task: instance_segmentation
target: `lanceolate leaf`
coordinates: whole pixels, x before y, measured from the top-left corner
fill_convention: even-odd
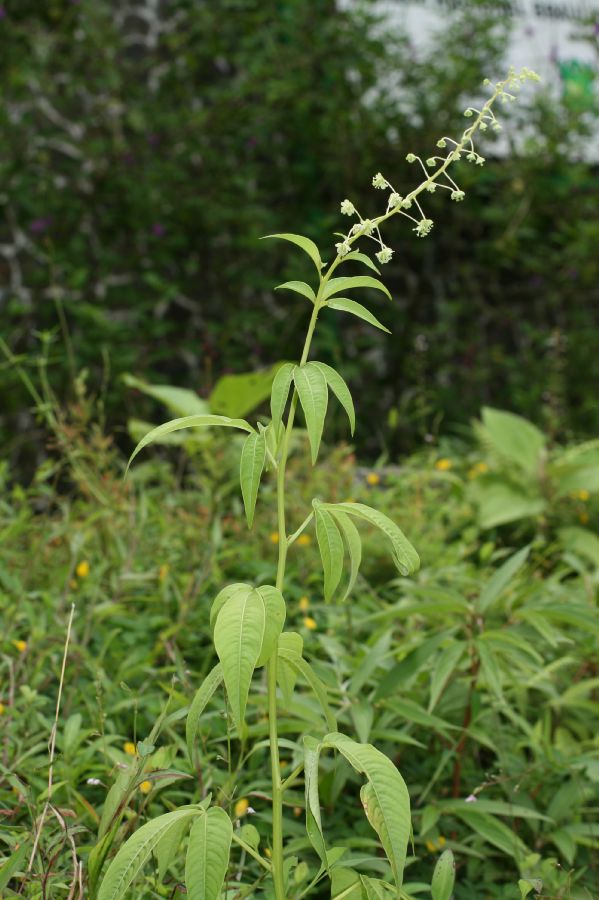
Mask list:
[[[333,309],[347,312],[362,319],[377,328],[387,333],[391,333],[368,309],[359,303],[347,298],[334,297],[329,300],[326,305]]]
[[[322,372],[310,362],[303,366],[294,368],[294,379],[300,402],[304,412],[311,449],[312,464],[316,462],[323,431],[328,401],[328,391],[327,382]]]
[[[432,880],[431,887],[432,900],[451,900],[455,878],[455,863],[452,851],[448,849],[442,853],[435,867]]]
[[[344,513],[337,511],[334,516],[335,520],[340,528],[348,550],[350,558],[350,574],[347,586],[342,600],[345,601],[354,587],[357,577],[361,561],[362,549],[360,534],[348,515]]]
[[[343,567],[344,551],[343,542],[338,528],[332,515],[316,504],[315,511],[316,533],[324,571],[324,593],[326,602],[330,601],[340,581]]]
[[[331,278],[327,284],[322,295],[325,300],[344,291],[360,288],[371,288],[382,292],[391,300],[391,295],[386,286],[379,280],[370,276],[351,276],[349,277],[343,277]]]
[[[348,761],[356,771],[365,775],[367,779],[361,790],[361,799],[368,820],[378,835],[390,863],[396,885],[401,887],[411,826],[409,795],[404,780],[390,759],[370,744],[361,744],[340,733],[331,733],[324,738],[322,745],[338,750]]]
[[[293,693],[299,672],[299,670],[291,665],[288,661],[281,656],[281,650],[293,655],[300,659],[303,651],[303,639],[298,633],[292,632],[284,632],[280,634],[278,641],[278,652],[279,656],[277,668],[277,677],[285,706],[289,707],[292,701]]]
[[[313,303],[315,300],[315,294],[312,288],[307,283],[300,281],[290,281],[277,286],[274,290],[288,290],[293,291],[302,295],[308,299]]]
[[[291,384],[292,383],[295,366],[290,363],[286,363],[279,368],[273,382],[271,396],[271,414],[273,426],[278,430],[288,397]]]
[[[328,871],[329,867],[321,819],[319,793],[319,775],[318,770],[321,745],[317,740],[310,736],[304,736],[304,770],[306,813],[306,827],[309,839],[320,858],[324,868]]]
[[[292,233],[278,233],[264,236],[264,239],[273,238],[285,240],[295,244],[307,253],[314,263],[319,274],[324,264],[321,259],[319,251],[316,244],[310,239],[303,236]]]
[[[322,508],[326,509],[335,515],[337,510],[350,516],[364,520],[378,528],[387,538],[391,544],[393,561],[402,575],[409,575],[418,570],[420,563],[419,557],[412,545],[394,522],[382,513],[361,503],[341,503],[339,504],[322,504]]]
[[[434,708],[450,677],[456,669],[462,658],[466,648],[465,642],[461,641],[455,641],[441,652],[435,662],[432,673],[428,711],[431,712]]]
[[[266,459],[266,443],[264,433],[253,432],[245,439],[241,454],[240,469],[240,477],[241,487],[248,525],[251,529],[253,522],[254,514],[259,486]]]
[[[212,807],[193,824],[190,834],[185,867],[185,883],[188,897],[192,900],[220,900],[223,885],[228,867],[233,830],[229,817],[221,807]]]
[[[177,827],[182,819],[191,820],[205,814],[198,806],[185,806],[165,814],[145,824],[134,833],[121,848],[111,863],[101,884],[97,900],[119,900],[126,895],[128,889],[158,844],[171,829]]]
[[[264,585],[255,589],[262,599],[265,611],[265,629],[259,657],[256,666],[261,666],[265,664],[275,651],[284,625],[286,614],[286,608],[283,596],[279,590],[272,586]]]
[[[213,602],[210,613],[210,626],[212,633],[214,630],[214,626],[219,613],[222,608],[229,598],[238,593],[248,594],[253,590],[253,586],[246,583],[233,583],[228,585],[219,592]]]
[[[316,675],[309,664],[302,658],[297,656],[296,652],[291,652],[283,647],[279,647],[279,658],[289,663],[309,685],[314,693],[320,704],[328,728],[336,729],[336,719],[329,706],[326,689],[324,685]]]
[[[188,712],[186,722],[186,739],[189,756],[193,760],[193,749],[199,729],[201,716],[208,703],[216,691],[223,681],[223,674],[221,664],[217,663],[205,678],[195,695]]]
[[[355,411],[353,401],[348,386],[342,377],[331,367],[324,363],[316,361],[312,361],[311,365],[317,367],[323,374],[329,386],[347,413],[350,423],[352,436],[355,430]]]
[[[234,419],[226,416],[212,415],[192,415],[172,420],[153,429],[138,443],[129,460],[127,469],[140,451],[149,444],[167,434],[184,429],[189,428],[215,426],[234,427],[251,433],[254,429],[244,419]]]
[[[380,274],[379,270],[375,264],[370,257],[363,253],[359,251],[352,251],[344,257],[343,256],[342,263],[353,260],[361,262],[368,267],[374,271],[378,274]]]

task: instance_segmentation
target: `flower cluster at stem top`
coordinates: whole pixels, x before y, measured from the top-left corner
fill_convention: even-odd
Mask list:
[[[414,224],[413,230],[419,238],[427,236],[433,228],[433,220],[426,217],[418,197],[425,191],[433,193],[439,188],[448,190],[453,201],[459,202],[465,198],[465,192],[461,190],[449,173],[449,166],[463,158],[478,165],[484,165],[485,159],[475,150],[473,138],[478,130],[485,131],[490,127],[497,132],[502,128],[493,111],[493,104],[500,98],[503,103],[513,101],[523,83],[529,80],[538,81],[540,76],[525,67],[519,72],[512,68],[504,81],[495,83],[492,95],[480,109],[469,107],[463,112],[466,118],[475,117],[474,122],[465,130],[458,141],[443,135],[437,142],[437,148],[448,151],[444,156],[432,155],[424,161],[414,153],[408,153],[406,159],[408,163],[418,163],[424,172],[425,178],[420,185],[405,196],[401,195],[381,172],[376,173],[372,180],[373,188],[388,192],[385,212],[374,219],[363,218],[350,199],[344,199],[341,203],[341,214],[352,217],[357,216],[358,220],[335,246],[338,257],[342,258],[351,252],[353,243],[362,236],[375,240],[379,247],[375,255],[380,264],[390,263],[394,251],[385,244],[380,231],[380,225],[394,214],[399,214],[411,220]],[[489,87],[492,83],[486,78],[484,85]]]

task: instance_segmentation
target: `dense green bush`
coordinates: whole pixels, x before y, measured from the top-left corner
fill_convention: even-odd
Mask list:
[[[317,28],[312,5],[302,1],[201,3],[178,0],[156,7],[56,0],[45,5],[23,0],[5,4],[1,21],[0,216],[2,332],[13,350],[35,363],[38,331],[56,330],[48,374],[60,397],[67,394],[75,370],[89,367],[91,385],[108,384],[107,407],[111,421],[123,424],[123,396],[116,376],[124,370],[206,393],[225,370],[244,371],[289,354],[298,306],[270,293],[274,274],[287,259],[260,252],[259,235],[288,229],[292,207],[294,228],[327,245],[338,226],[337,201],[348,194],[367,205],[368,173],[411,149],[427,148],[440,130],[454,124],[471,85],[499,66],[506,28],[483,2],[452,16],[430,53],[416,54],[408,39],[381,28],[369,38],[370,12],[343,13],[332,0],[319,4]],[[372,415],[371,450],[384,438],[391,448],[413,446],[415,439],[473,415],[483,402],[514,409],[556,432],[592,433],[599,424],[591,386],[599,374],[595,340],[598,274],[596,206],[599,186],[595,170],[577,160],[593,118],[548,95],[537,104],[535,134],[519,158],[490,162],[471,189],[470,204],[437,210],[445,225],[435,242],[416,242],[405,234],[387,277],[396,299],[392,343],[367,343],[361,325],[346,325],[346,342],[357,360],[368,351],[368,375],[352,372]],[[29,418],[18,412],[26,399],[8,363],[0,372],[6,402],[0,423],[22,465],[44,446]],[[335,364],[335,324],[324,322],[318,355]],[[263,333],[262,312],[265,297],[280,324],[279,333]]]

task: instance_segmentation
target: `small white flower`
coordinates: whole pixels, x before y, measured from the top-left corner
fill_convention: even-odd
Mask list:
[[[401,206],[403,209],[407,209],[411,208],[412,204],[412,201],[408,198],[404,198],[401,202]]]
[[[396,192],[392,192],[389,197],[388,202],[388,206],[392,209],[397,207],[401,205],[403,198]]]
[[[434,193],[436,189],[437,185],[433,182],[431,182],[431,183],[427,185],[426,190],[431,193]]]
[[[455,201],[460,201],[464,199],[465,195],[464,191],[458,189],[451,191],[451,199]]]
[[[465,798],[465,802],[468,803],[472,803],[477,802],[477,798],[474,794],[470,794],[469,796]]]
[[[347,255],[351,250],[351,245],[347,239],[342,242],[336,243],[335,245],[338,257],[343,257]]]
[[[476,164],[482,166],[485,162],[486,161],[485,158],[479,155],[478,155],[476,159]]]
[[[341,202],[340,210],[342,214],[350,216],[355,214],[356,210],[353,204],[350,200],[346,199]]]
[[[91,777],[86,780],[87,785],[98,786],[102,784],[101,779]]]
[[[469,108],[464,111],[464,116],[467,117],[472,117],[473,113],[473,109]]]
[[[379,172],[372,178],[372,184],[375,188],[380,189],[385,189],[387,186],[387,182],[383,175]]]
[[[433,225],[433,221],[431,219],[423,218],[417,225],[413,230],[417,233],[418,236],[423,237],[429,234],[432,229]]]
[[[393,255],[393,250],[385,245],[380,251],[376,253],[376,257],[378,261],[382,264],[389,263]]]
[[[408,153],[406,157],[406,161],[409,163],[412,163],[416,161],[417,157],[412,153]]]
[[[374,229],[374,223],[370,220],[365,218],[361,224],[363,233],[369,236],[373,233]]]
[[[437,141],[437,147],[443,149],[447,146],[445,139],[442,138]]]
[[[426,165],[430,167],[435,167],[436,163],[436,161],[434,157],[433,157],[426,159]]]

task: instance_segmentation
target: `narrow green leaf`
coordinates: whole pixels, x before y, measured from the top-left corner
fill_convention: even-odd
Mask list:
[[[345,277],[330,278],[325,288],[322,297],[326,300],[330,297],[343,291],[361,288],[370,288],[382,292],[391,300],[391,294],[385,285],[378,279],[368,276],[351,276]]]
[[[324,571],[324,591],[325,601],[329,602],[340,582],[343,568],[344,552],[343,542],[338,528],[332,515],[327,511],[322,509],[320,505],[315,505],[315,513],[316,533]]]
[[[193,760],[193,749],[199,729],[201,716],[208,703],[218,688],[222,684],[223,678],[223,674],[221,664],[217,663],[205,678],[195,695],[188,712],[186,722],[186,741],[190,760]]]
[[[253,590],[253,586],[246,583],[235,583],[228,585],[219,592],[213,602],[210,613],[210,629],[214,633],[214,627],[218,614],[229,598],[238,593],[247,594]]]
[[[484,586],[479,596],[477,603],[477,608],[480,613],[485,613],[489,608],[498,598],[517,572],[521,569],[529,555],[530,549],[530,545],[523,548],[505,561],[494,573]]]
[[[133,834],[120,849],[112,861],[99,888],[97,900],[119,900],[124,897],[129,887],[139,873],[157,845],[171,829],[177,826],[182,819],[192,820],[204,814],[198,806],[185,806],[163,815],[146,823]]]
[[[189,819],[182,819],[167,831],[154,848],[154,855],[156,859],[158,871],[158,880],[162,882],[170,865],[174,862],[177,857],[180,844],[189,826]]]
[[[278,642],[278,650],[279,658],[277,668],[277,677],[285,706],[288,707],[291,705],[293,694],[299,671],[295,668],[285,659],[280,654],[281,649],[285,650],[289,653],[294,654],[297,658],[301,658],[303,647],[303,639],[298,633],[292,632],[284,632],[280,634]]]
[[[505,854],[512,857],[516,862],[524,860],[530,854],[530,850],[515,831],[491,815],[478,813],[474,808],[457,812],[458,817],[464,821],[472,830],[476,834],[484,840],[498,848]]]
[[[369,822],[378,835],[390,863],[396,887],[401,887],[411,826],[409,794],[403,778],[390,759],[370,744],[361,744],[340,733],[326,735],[322,742],[322,746],[330,747],[339,751],[356,771],[365,775],[367,779],[360,792],[363,807]]]
[[[275,651],[284,625],[286,614],[286,606],[282,593],[273,586],[264,585],[255,589],[263,601],[265,614],[265,629],[259,656],[257,662],[257,667],[265,665]]]
[[[125,372],[121,377],[125,385],[138,390],[164,404],[173,415],[181,417],[191,415],[206,414],[211,411],[208,403],[191,390],[167,385],[154,385]]]
[[[365,254],[359,251],[352,251],[341,259],[343,263],[350,261],[359,261],[377,273],[377,275],[381,273],[371,258]]]
[[[465,642],[461,641],[455,641],[440,653],[434,665],[431,678],[430,696],[429,701],[428,712],[431,712],[434,708],[450,677],[457,667],[461,660],[466,648]]]
[[[287,401],[291,384],[293,380],[295,365],[290,363],[285,363],[279,368],[273,382],[271,394],[271,414],[273,426],[278,430]]]
[[[138,453],[149,444],[167,434],[184,429],[189,428],[215,426],[234,427],[251,433],[253,429],[244,419],[233,419],[226,416],[212,415],[192,415],[172,420],[155,428],[143,437],[131,455],[127,466],[127,470]]]
[[[24,839],[20,841],[18,848],[14,850],[9,857],[0,868],[0,889],[6,889],[9,882],[16,873],[20,871],[26,858],[27,854],[30,849],[28,841]]]
[[[390,893],[394,895],[397,893],[391,886],[379,879],[374,879],[361,874],[360,878],[366,893],[367,900],[384,900],[389,897]]]
[[[314,303],[316,295],[311,287],[306,283],[302,281],[290,281],[275,287],[275,290],[290,290],[302,295]]]
[[[214,645],[222,666],[224,680],[233,718],[238,731],[242,731],[251,680],[261,652],[266,628],[265,607],[263,599],[256,590],[246,592],[238,591],[230,596],[219,611],[214,628]]]
[[[359,532],[348,515],[338,511],[332,513],[341,531],[347,547],[350,559],[350,573],[348,583],[344,594],[342,598],[342,603],[346,600],[355,585],[361,562],[362,552],[362,545]]]
[[[368,506],[358,503],[340,503],[338,504],[322,504],[322,507],[333,513],[337,510],[370,523],[382,531],[391,544],[393,561],[402,575],[409,575],[418,570],[420,563],[418,555],[411,544],[395,523],[384,514]]]
[[[266,457],[266,442],[264,433],[253,432],[245,439],[242,450],[240,464],[240,481],[248,528],[252,527],[257,496],[260,482],[264,468]]]
[[[317,740],[310,736],[304,736],[304,771],[306,814],[306,828],[309,839],[320,859],[325,870],[329,872],[329,866],[321,819],[319,792],[319,778],[318,771],[321,746]]]
[[[337,726],[335,717],[329,706],[326,688],[322,682],[316,675],[307,661],[284,648],[279,648],[279,654],[280,658],[288,662],[299,674],[307,683],[312,690],[319,703],[328,728],[336,729]]]
[[[447,849],[441,855],[435,867],[431,884],[431,890],[432,900],[451,900],[455,879],[455,861],[451,850]]]
[[[356,421],[353,401],[348,387],[345,381],[333,368],[326,364],[316,361],[312,361],[311,365],[317,367],[323,374],[329,386],[347,413],[350,422],[351,434],[354,435]]]
[[[193,824],[190,834],[185,866],[185,884],[189,900],[220,900],[222,888],[228,868],[233,829],[229,817],[221,807],[212,807]]]
[[[365,307],[361,304],[347,298],[334,297],[329,300],[326,305],[333,309],[347,312],[367,322],[377,328],[389,334],[392,332],[385,326]]]
[[[485,678],[488,687],[492,693],[494,693],[499,700],[503,699],[501,680],[501,673],[494,654],[492,650],[488,645],[481,641],[476,641],[476,647],[480,660],[482,672]]]
[[[324,265],[320,257],[320,254],[316,244],[310,239],[303,236],[292,233],[279,233],[275,234],[265,235],[262,239],[274,238],[288,241],[297,245],[311,258],[314,263],[319,274]]]
[[[312,464],[316,462],[323,431],[328,401],[328,391],[327,382],[322,372],[310,362],[303,366],[294,368],[294,381],[305,417],[311,449]]]

